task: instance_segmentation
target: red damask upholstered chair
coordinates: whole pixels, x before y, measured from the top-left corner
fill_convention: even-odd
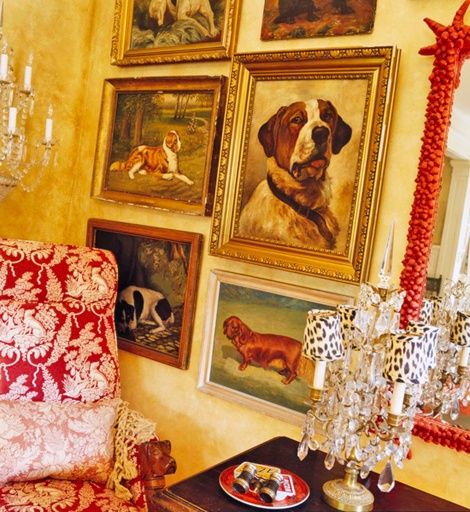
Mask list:
[[[114,312],[117,284],[117,269],[113,254],[103,250],[16,240],[0,240],[0,512],[78,512],[115,511],[125,512],[151,510],[150,499],[153,492],[164,486],[164,475],[175,470],[174,461],[169,454],[169,443],[155,438],[154,425],[132,411],[119,399],[120,391]]]

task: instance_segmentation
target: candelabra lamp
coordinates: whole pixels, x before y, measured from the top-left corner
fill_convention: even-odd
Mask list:
[[[365,283],[361,285],[356,306],[339,305],[335,311],[313,310],[308,313],[303,346],[303,355],[314,362],[314,374],[310,391],[309,410],[306,415],[298,450],[299,459],[304,459],[309,450],[321,449],[326,452],[325,467],[330,470],[336,462],[346,466],[344,479],[328,481],[323,485],[323,497],[330,506],[343,511],[359,512],[372,510],[374,498],[372,493],[358,481],[358,477],[365,478],[379,462],[386,463],[378,481],[379,490],[387,492],[394,488],[393,464],[401,468],[410,448],[413,422],[422,386],[426,381],[432,364],[438,330],[419,325],[407,331],[399,330],[399,314],[405,293],[388,288],[389,272],[381,272],[381,281],[378,287]]]
[[[30,55],[24,69],[24,76],[21,84],[17,81],[12,64],[13,56],[13,51],[9,46],[3,32],[3,0],[0,4],[0,165],[0,200],[3,200],[18,184],[26,191],[32,191],[37,185],[43,171],[53,163],[53,152],[56,141],[52,138],[53,126],[53,108],[49,105],[45,126],[44,137],[32,142],[27,132],[28,121],[32,118],[35,100],[35,93],[32,87],[32,55]],[[34,180],[27,185],[22,179],[34,169],[38,170]]]
[[[444,284],[443,296],[425,299],[419,321],[414,324],[419,326],[421,322],[433,324],[438,332],[438,338],[435,362],[432,369],[429,381],[424,387],[421,403],[421,412],[427,415],[445,420],[448,416],[453,422],[459,418],[460,405],[467,406],[470,401],[470,368],[469,364],[470,348],[470,285],[466,283],[466,276],[462,276],[455,282],[448,281]]]

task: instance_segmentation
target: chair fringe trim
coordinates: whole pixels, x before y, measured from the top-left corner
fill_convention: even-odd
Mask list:
[[[132,498],[132,493],[122,484],[123,480],[131,480],[138,476],[138,470],[136,465],[131,459],[130,455],[138,445],[150,440],[155,437],[156,425],[145,418],[138,412],[130,409],[127,402],[121,401],[118,410],[118,415],[115,428],[115,463],[112,471],[107,480],[107,487],[113,490],[118,498],[129,500]]]

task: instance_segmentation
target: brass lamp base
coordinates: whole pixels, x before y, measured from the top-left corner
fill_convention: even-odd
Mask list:
[[[323,498],[327,504],[336,509],[346,512],[366,512],[371,511],[373,507],[374,497],[372,493],[363,485],[357,482],[358,470],[351,468],[345,468],[345,476],[343,480],[339,479],[326,482],[323,486]]]

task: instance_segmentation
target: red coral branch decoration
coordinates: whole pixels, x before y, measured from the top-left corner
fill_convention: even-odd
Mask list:
[[[413,430],[413,434],[420,437],[427,442],[432,442],[432,443],[450,447],[462,452],[470,453],[470,432],[456,426],[442,422],[442,421],[423,416],[417,415],[414,420],[415,422]]]
[[[407,292],[401,313],[402,328],[412,319],[418,318],[425,290],[427,270],[430,254],[436,213],[441,185],[443,164],[455,88],[458,86],[462,64],[470,54],[470,27],[464,24],[464,16],[470,4],[470,0],[465,1],[455,15],[452,25],[446,26],[429,19],[424,20],[436,36],[436,43],[420,50],[421,55],[435,55],[432,72],[430,76],[431,88],[427,100],[426,117],[415,190],[408,231],[407,244],[400,281],[401,287]]]

